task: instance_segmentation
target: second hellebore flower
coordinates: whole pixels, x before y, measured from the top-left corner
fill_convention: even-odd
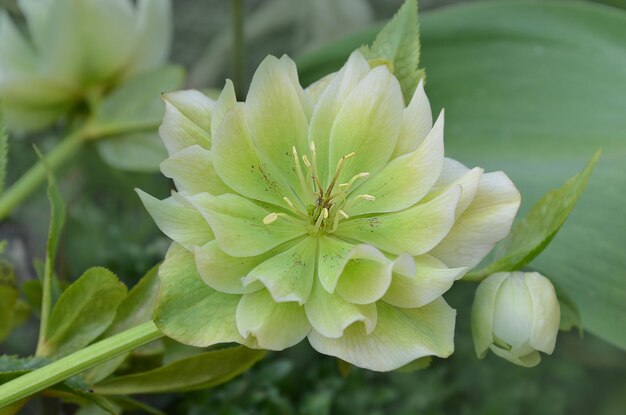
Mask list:
[[[453,352],[455,312],[441,296],[467,271],[485,257],[495,243],[507,235],[520,202],[519,192],[503,172],[484,173],[482,168],[469,169],[458,162],[444,158],[442,113],[433,126],[431,110],[422,85],[418,87],[409,105],[405,107],[399,83],[385,65],[372,68],[359,52],[355,52],[341,70],[304,90],[299,84],[295,64],[287,57],[267,57],[256,71],[246,101],[237,103],[229,81],[216,103],[196,90],[166,94],[166,114],[160,132],[170,156],[161,166],[164,174],[173,179],[178,190],[162,202],[142,192],[140,197],[162,231],[175,241],[161,267],[162,289],[159,307],[163,309],[177,301],[212,308],[203,327],[190,331],[157,316],[156,322],[165,334],[185,343],[201,346],[219,342],[234,342],[272,350],[283,350],[307,338],[314,349],[361,367],[381,371],[392,370],[428,354],[445,358]],[[176,298],[177,281],[193,272],[211,288],[203,298],[193,292],[186,298]]]
[[[9,126],[18,129],[29,129],[42,128],[51,124],[60,117],[88,100],[90,95],[105,92],[134,74],[160,66],[165,62],[169,49],[171,33],[169,0],[139,0],[136,4],[130,0],[18,0],[18,4],[26,19],[29,37],[24,37],[5,12],[0,12],[0,96]]]
[[[499,356],[517,365],[529,367],[537,365],[541,359],[539,351],[549,354],[553,353],[560,322],[560,309],[554,286],[547,278],[536,272],[515,272],[511,273],[502,272],[491,275],[482,282],[477,289],[472,310],[472,328],[476,352],[479,358],[483,358],[489,349]]]

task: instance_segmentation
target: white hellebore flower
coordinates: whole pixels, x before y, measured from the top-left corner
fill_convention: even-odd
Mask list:
[[[427,355],[446,357],[453,352],[455,312],[441,296],[469,269],[475,266],[508,232],[520,202],[519,192],[503,172],[484,173],[482,168],[469,169],[456,161],[444,158],[442,113],[434,124],[429,103],[421,83],[406,108],[398,81],[385,65],[372,68],[359,52],[354,52],[341,70],[306,89],[301,88],[293,60],[268,56],[256,71],[246,101],[237,103],[229,81],[216,103],[196,90],[165,94],[166,113],[160,132],[170,157],[160,165],[164,174],[174,180],[178,191],[162,202],[142,192],[143,202],[161,230],[174,241],[160,272],[162,284],[155,322],[165,334],[184,343],[203,346],[219,342],[234,342],[272,350],[283,350],[307,338],[316,350],[370,370],[389,371]]]
[[[476,352],[479,358],[483,358],[489,349],[502,358],[521,366],[530,367],[537,365],[541,359],[539,351],[549,354],[553,353],[560,322],[560,308],[553,285],[547,278],[536,272],[514,272],[510,273],[503,272],[493,274],[481,282],[476,292],[472,312],[472,329]]]
[[[166,61],[171,35],[170,0],[73,0],[18,0],[19,7],[26,18],[28,37],[24,36],[4,11],[0,12],[0,95],[9,126],[13,128],[32,129],[48,126],[63,115],[88,101],[91,95],[105,92],[134,74],[160,66]]]

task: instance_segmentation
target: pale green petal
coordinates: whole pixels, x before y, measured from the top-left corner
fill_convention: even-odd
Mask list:
[[[27,76],[36,70],[36,56],[34,50],[17,28],[9,17],[6,11],[0,11],[0,55],[2,58],[0,61],[0,83],[4,83],[14,77]]]
[[[310,298],[304,306],[307,317],[313,328],[324,337],[334,338],[338,338],[342,336],[345,329],[352,324],[356,322],[363,322],[367,334],[372,332],[376,326],[377,318],[377,309],[374,303],[363,305],[354,304],[344,299],[336,293],[332,294],[325,289],[318,280],[315,280]]]
[[[201,246],[214,239],[213,233],[206,219],[183,197],[175,194],[170,197],[163,200],[159,200],[148,194],[136,188],[136,190],[146,209],[162,232],[170,238],[188,249],[194,246]]]
[[[222,251],[216,241],[212,241],[201,247],[196,247],[193,251],[196,263],[196,267],[200,276],[205,283],[212,288],[218,291],[230,294],[241,294],[254,292],[264,288],[259,282],[246,285],[245,287],[242,281],[247,274],[259,264],[276,253],[271,250],[262,255],[253,257],[233,257]]]
[[[81,62],[83,74],[82,81],[87,83],[106,81],[119,74],[127,63],[135,50],[136,43],[134,41],[136,33],[134,8],[128,0],[81,0],[79,5],[72,1],[73,7],[80,10],[79,32],[74,33],[74,37],[80,37],[80,42],[82,57]]]
[[[398,157],[411,152],[418,148],[433,126],[432,113],[429,101],[425,93],[423,80],[420,80],[417,88],[407,108],[404,109],[401,128],[398,140],[392,158]]]
[[[310,96],[310,101],[315,105],[320,99],[323,93],[331,82],[333,81],[337,74],[336,72],[327,75],[316,81],[307,87],[306,86],[305,93]]]
[[[525,283],[528,289],[531,299],[533,320],[531,330],[530,345],[535,349],[543,352],[549,354],[553,352],[555,345],[560,323],[560,308],[554,287],[547,278],[535,272],[531,273],[525,273]]]
[[[536,366],[540,363],[541,359],[540,355],[537,351],[531,352],[528,355],[518,356],[510,350],[506,350],[495,345],[490,345],[490,350],[500,357],[508,361],[517,365],[529,368]]]
[[[348,259],[350,252],[354,249],[354,245],[333,237],[324,236],[319,239],[318,271],[317,271],[319,280],[321,284],[329,293],[333,293],[340,275]]]
[[[245,285],[260,281],[266,288],[276,302],[282,302],[295,301],[302,305],[308,300],[313,284],[317,251],[317,238],[308,237],[294,246],[277,255],[271,257],[250,271],[243,281]]]
[[[444,264],[429,256],[425,255],[414,258],[407,254],[399,256],[395,261],[391,285],[383,297],[382,300],[394,306],[405,308],[412,308],[421,307],[433,301],[451,288],[454,281],[462,277],[468,268],[447,268]]]
[[[383,170],[367,180],[350,194],[346,203],[351,207],[345,212],[351,216],[357,216],[372,213],[381,213],[398,211],[412,206],[425,196],[437,180],[441,172],[444,155],[443,133],[444,129],[444,118],[442,113],[435,125],[420,146],[412,152],[401,156],[391,161]],[[369,201],[357,198],[359,194],[367,194],[375,196],[375,200]]]
[[[433,200],[426,203],[417,205],[403,211],[374,216],[347,220],[341,223],[336,232],[337,236],[353,239],[364,243],[371,244],[387,252],[398,255],[406,252],[412,255],[420,255],[427,252],[440,242],[448,233],[454,224],[455,210],[461,191],[460,186],[454,186]]]
[[[473,340],[477,356],[480,358],[484,357],[489,347],[493,342],[493,328],[494,312],[497,294],[503,281],[507,278],[508,273],[495,273],[490,276],[481,282],[476,291],[471,313],[471,323]]]
[[[243,295],[237,309],[236,316],[237,326],[241,335],[246,338],[253,336],[260,348],[271,350],[281,350],[296,345],[306,337],[312,327],[306,317],[303,307],[294,302],[276,303],[265,289],[255,293]]]
[[[299,201],[281,174],[274,167],[260,160],[252,144],[247,122],[245,118],[244,104],[239,103],[226,114],[213,140],[212,150],[214,166],[218,174],[225,183],[237,192],[247,197],[281,206],[288,207],[282,198],[287,197],[295,203]]]
[[[416,359],[426,356],[448,357],[455,348],[453,342],[456,312],[441,298],[423,307],[412,309],[400,309],[381,302],[377,304],[378,310],[378,321],[373,332],[368,336],[362,324],[354,324],[346,329],[343,336],[335,339],[322,336],[318,331],[312,330],[308,337],[312,346],[321,353],[337,357],[362,368],[379,371],[392,371]]]
[[[288,78],[291,82],[298,96],[301,105],[305,113],[307,120],[310,119],[313,109],[314,100],[304,90],[300,84],[297,67],[294,61],[287,55],[283,54],[279,60],[280,65],[287,75]]]
[[[196,207],[209,223],[217,241],[221,249],[228,254],[233,256],[244,257],[259,255],[283,243],[294,239],[305,234],[307,230],[305,223],[296,219],[280,217],[271,224],[264,224],[263,219],[271,213],[265,209],[245,198],[234,194],[223,194],[216,197],[206,193],[190,196],[188,200]]]
[[[344,265],[336,285],[336,292],[349,302],[356,304],[369,304],[378,301],[386,292],[391,282],[391,275],[393,266],[393,262],[387,259],[384,254],[374,247],[367,245],[356,245],[344,259]]]
[[[301,87],[295,84],[292,79],[293,75],[286,64],[275,57],[269,55],[258,67],[251,82],[245,105],[245,112],[250,131],[250,135],[253,145],[257,152],[260,160],[280,171],[293,189],[300,189],[298,178],[294,170],[294,160],[292,148],[296,148],[299,154],[304,154],[308,150],[307,141],[308,120],[300,98],[304,94]],[[302,198],[310,196],[301,194]]]
[[[510,274],[501,285],[497,294],[495,304],[493,324],[493,334],[496,341],[501,340],[513,348],[518,348],[529,342],[533,317],[532,312],[532,304],[530,295],[524,281],[524,274],[520,272],[515,272]]]
[[[456,214],[457,220],[469,206],[475,197],[484,169],[477,167],[470,169],[457,161],[444,157],[443,168],[439,177],[432,189],[424,198],[423,201],[432,200],[451,186],[457,185],[461,185],[462,189],[461,196],[457,205]]]
[[[327,186],[330,180],[330,169],[329,156],[330,139],[332,127],[342,105],[350,93],[366,74],[370,72],[371,68],[359,51],[352,53],[348,60],[341,70],[330,78],[324,78],[328,81],[324,86],[313,112],[308,133],[309,141],[313,141],[316,146],[319,165],[326,167],[319,170],[320,182]],[[322,88],[319,84],[316,88]]]
[[[181,343],[198,347],[206,347],[218,343],[235,342],[249,346],[254,346],[240,335],[236,325],[236,310],[242,295],[223,294],[212,289],[201,280],[196,271],[194,259],[192,254],[177,244],[172,244],[159,271],[159,276],[161,281],[159,295],[155,311],[154,321],[161,331],[167,336]]]
[[[173,180],[179,192],[185,192],[189,194],[193,194],[206,192],[216,195],[233,192],[221,179],[217,174],[213,166],[212,159],[212,153],[197,145],[194,145],[174,154],[161,163],[160,167],[163,174]]]
[[[386,66],[378,66],[368,73],[358,84],[344,101],[332,127],[330,141],[329,172],[334,173],[335,166],[340,158],[352,152],[357,153],[343,167],[340,177],[339,182],[346,182],[355,175],[362,172],[377,173],[386,165],[395,147],[400,129],[402,113],[404,107],[402,95],[398,81],[389,71]]]
[[[53,8],[54,0],[18,0],[19,8],[25,17],[31,39],[35,46],[40,50],[42,49],[45,43],[47,35],[46,30],[48,25],[49,17]]]
[[[159,129],[159,133],[170,155],[174,154],[186,148],[196,144],[207,149],[211,146],[211,114],[215,105],[214,101],[197,90],[183,90],[162,94],[165,104],[165,113],[162,124]]]
[[[166,62],[169,52],[172,36],[172,19],[171,4],[169,0],[139,0],[136,7],[136,27],[137,33],[135,43],[135,47],[132,59],[132,72],[138,72],[156,67]]]
[[[493,172],[481,175],[476,194],[469,206],[456,222],[449,234],[430,253],[450,267],[474,267],[488,254],[496,243],[507,236],[520,204],[520,195],[515,186],[503,172]]]
[[[212,137],[215,137],[220,126],[226,114],[236,106],[237,102],[233,82],[227,78],[225,85],[218,98],[215,104],[212,115],[210,129]]]

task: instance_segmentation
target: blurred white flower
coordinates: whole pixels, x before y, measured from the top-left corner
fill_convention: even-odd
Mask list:
[[[172,32],[169,0],[105,0],[20,0],[18,4],[26,19],[28,36],[24,36],[4,11],[0,13],[0,94],[9,128],[28,130],[47,126],[70,111],[113,88],[131,75],[162,65],[167,57]]]

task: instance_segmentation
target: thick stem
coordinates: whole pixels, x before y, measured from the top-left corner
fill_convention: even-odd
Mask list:
[[[0,198],[0,220],[5,218],[31,194],[40,186],[45,182],[47,175],[46,166],[40,161],[32,167],[4,192]],[[45,161],[48,167],[54,170],[74,156],[80,149],[86,140],[83,129],[77,131],[61,140],[57,146],[45,156]]]
[[[72,354],[62,358],[48,365],[22,376],[0,386],[0,408],[13,403],[43,390],[99,364],[142,346],[163,336],[154,323],[150,321],[98,342]]]
[[[239,99],[243,99],[243,91],[245,68],[245,54],[244,23],[243,0],[231,0],[231,10],[233,30],[232,67],[232,76],[236,94]]]

